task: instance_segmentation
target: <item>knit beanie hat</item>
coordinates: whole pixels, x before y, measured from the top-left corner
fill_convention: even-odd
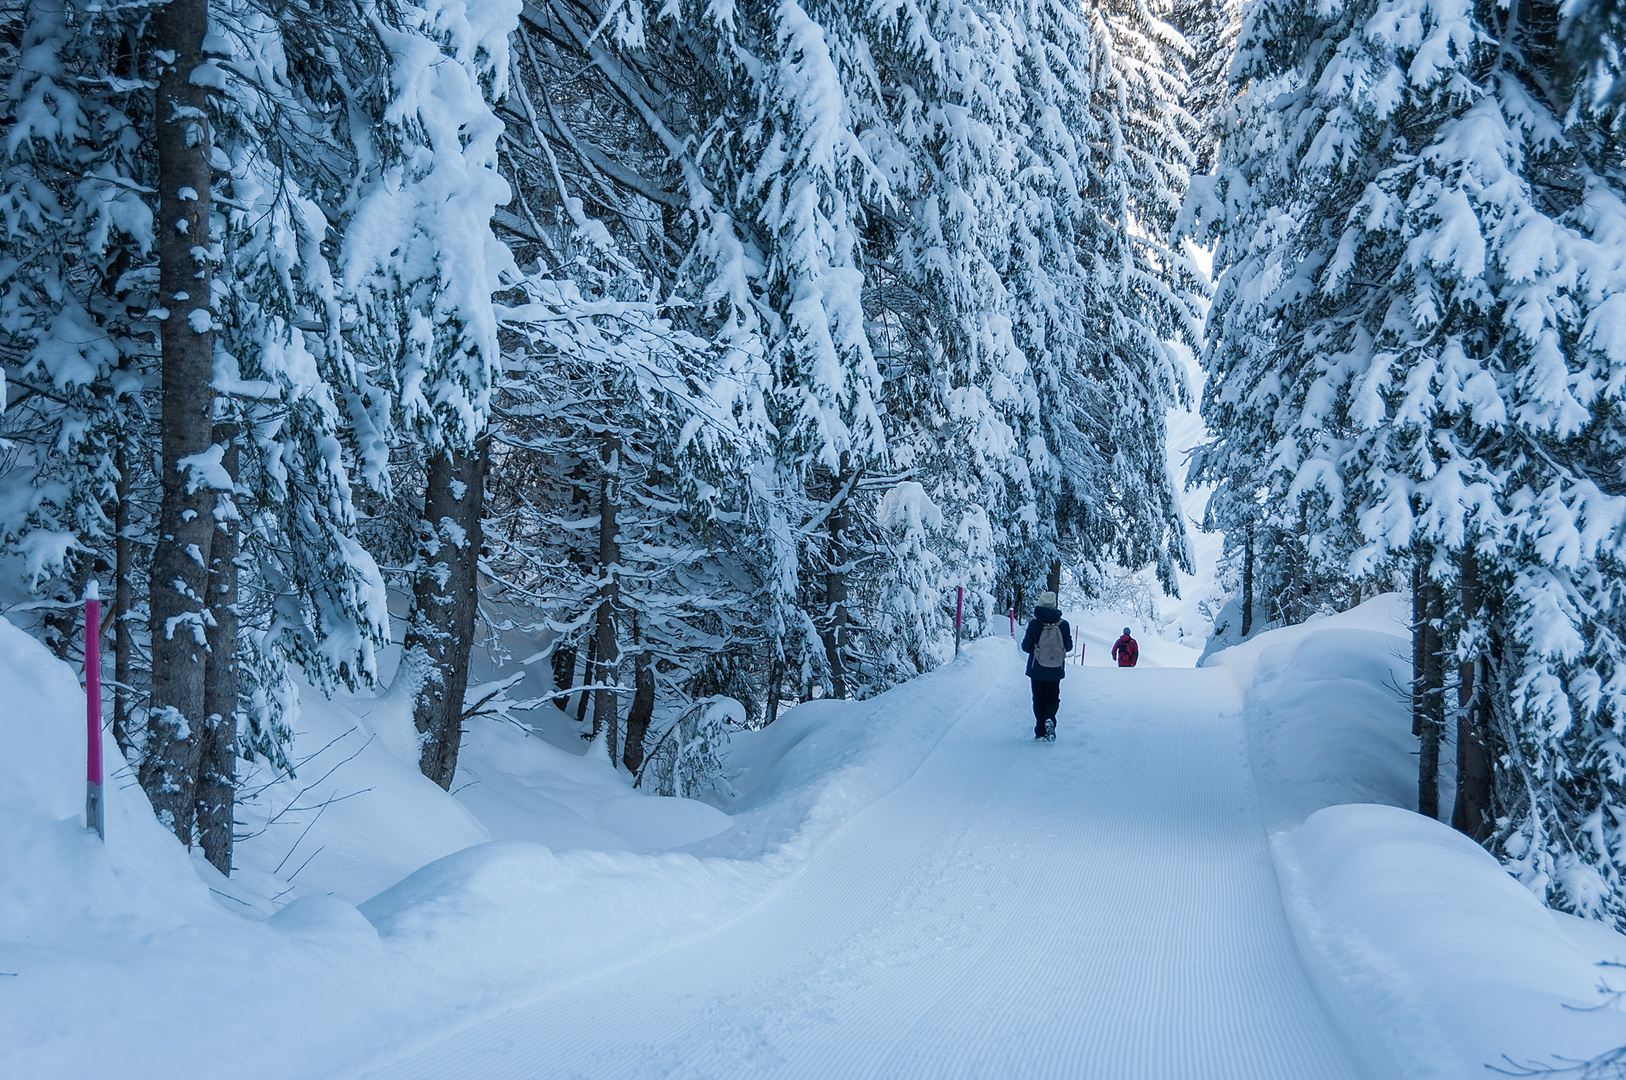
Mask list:
[[[1037,605],[1041,607],[1053,608],[1057,608],[1058,604],[1057,594],[1052,591],[1045,591],[1038,596],[1037,601]]]

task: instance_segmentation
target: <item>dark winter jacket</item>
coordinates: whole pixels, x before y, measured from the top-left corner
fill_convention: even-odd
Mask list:
[[[1069,623],[1061,617],[1060,610],[1037,606],[1033,619],[1028,626],[1021,645],[1021,650],[1029,655],[1025,674],[1032,680],[1044,682],[1054,682],[1065,678],[1065,664],[1059,667],[1047,667],[1037,664],[1033,654],[1037,646],[1039,635],[1044,625],[1059,622],[1066,652],[1070,654],[1074,644]]]
[[[1132,636],[1124,633],[1115,643],[1112,649],[1112,655],[1120,667],[1134,667],[1138,660],[1138,644]]]

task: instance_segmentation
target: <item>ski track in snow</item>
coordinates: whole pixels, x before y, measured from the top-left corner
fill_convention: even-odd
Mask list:
[[[566,987],[372,1074],[376,1080],[783,1077],[903,1078],[998,1077],[1140,1080],[1342,1080],[1360,1075],[1301,965],[1288,928],[1248,767],[1235,682],[1221,669],[1080,669],[1066,679],[1055,744],[1032,741],[1026,680],[1013,676],[964,714],[909,781],[847,823],[780,896],[709,936]]]

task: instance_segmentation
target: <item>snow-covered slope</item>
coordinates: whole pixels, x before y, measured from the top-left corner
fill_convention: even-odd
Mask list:
[[[768,731],[741,736],[731,762],[738,798],[733,817],[696,802],[639,796],[598,756],[579,757],[495,724],[474,729],[456,798],[418,776],[391,701],[306,702],[297,749],[300,779],[263,790],[244,808],[238,870],[228,881],[161,829],[127,770],[109,784],[107,846],[83,829],[83,694],[72,673],[31,638],[0,619],[0,746],[0,942],[0,1077],[342,1076],[385,1052],[428,1039],[582,974],[725,923],[775,893],[849,816],[908,777],[965,705],[981,699],[994,661],[987,643],[970,645],[962,662],[867,704],[822,703],[791,709]],[[687,854],[669,849],[698,841],[705,846]],[[109,739],[105,759],[121,760]]]

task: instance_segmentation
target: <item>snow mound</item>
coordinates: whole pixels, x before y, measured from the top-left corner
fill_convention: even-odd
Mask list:
[[[136,920],[150,926],[168,926],[216,908],[179,843],[157,823],[146,796],[126,769],[104,777],[106,846],[85,826],[85,694],[70,670],[32,637],[0,618],[0,684],[7,688],[0,701],[0,790],[0,942],[65,943]],[[111,770],[123,760],[111,737],[104,733],[103,759]]]
[[[1479,846],[1444,824],[1416,814],[1417,763],[1408,692],[1411,669],[1408,602],[1393,594],[1375,598],[1345,613],[1268,632],[1208,657],[1203,664],[1225,668],[1242,689],[1250,760],[1290,923],[1308,969],[1374,1076],[1390,1080],[1484,1077],[1488,1066],[1587,1058],[1626,1042],[1626,1016],[1598,993],[1610,970],[1599,965],[1626,959],[1626,936],[1547,909]],[[1442,753],[1441,807],[1448,814],[1453,796],[1452,754]],[[1626,989],[1626,971],[1612,981]]]
[[[1417,793],[1416,741],[1411,734],[1409,691],[1411,668],[1407,604],[1399,597],[1386,594],[1339,615],[1260,634],[1246,643],[1212,655],[1204,666],[1220,666],[1232,675],[1243,692],[1249,750],[1266,825],[1272,829],[1295,826],[1321,808],[1342,803],[1367,802],[1414,807]],[[1442,805],[1449,806],[1454,793],[1454,756],[1442,752]]]
[[[1375,1075],[1396,1078],[1480,1078],[1511,1062],[1552,1061],[1552,1054],[1583,1060],[1626,1043],[1626,1013],[1601,1007],[1599,960],[1626,959],[1626,939],[1610,933],[1615,948],[1599,956],[1597,942],[1567,931],[1568,917],[1548,911],[1479,845],[1447,826],[1403,809],[1375,805],[1340,805],[1317,811],[1300,827],[1273,837],[1273,850],[1291,923],[1310,970],[1359,1045],[1369,1050]]]

